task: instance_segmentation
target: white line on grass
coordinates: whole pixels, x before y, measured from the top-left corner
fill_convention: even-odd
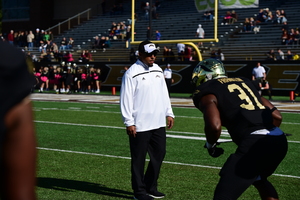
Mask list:
[[[130,157],[118,156],[102,154],[92,153],[83,152],[75,151],[65,150],[57,149],[45,148],[41,147],[37,147],[37,149],[44,150],[60,152],[70,153],[79,154],[90,155],[106,157],[115,158],[128,159],[128,160],[132,159]],[[216,169],[221,169],[221,167],[211,166],[199,165],[195,164],[191,164],[175,162],[167,161],[163,161],[163,163],[171,164],[176,165],[188,166],[197,167],[205,168]],[[292,178],[296,178],[300,179],[300,177],[298,176],[287,175],[279,174],[274,174],[272,175],[278,176]],[[149,161],[149,159],[146,160]]]
[[[81,126],[92,127],[106,128],[119,129],[124,129],[125,131],[125,127],[108,126],[98,125],[80,124],[70,123],[58,122],[42,121],[38,121],[36,120],[33,122],[40,123],[54,124],[63,125]],[[167,135],[167,136],[175,138],[186,139],[192,139],[203,140],[202,137],[193,137],[185,136],[171,135]],[[197,133],[189,132],[171,131],[167,131],[169,134],[169,132],[185,134],[198,135],[206,135],[203,133]],[[225,130],[222,131],[222,136],[227,137],[229,136],[227,131]],[[224,139],[220,139],[220,140],[221,143],[224,142],[229,142],[229,140]],[[300,143],[300,141],[289,141],[287,142],[296,143]],[[221,141],[221,140],[225,140],[223,141]]]
[[[79,108],[80,109],[74,109],[74,107],[70,108],[72,109],[67,109],[51,108],[40,108],[36,107],[35,106],[34,111],[50,110],[54,110],[69,111],[73,111],[88,112],[105,113],[109,113],[120,114],[119,110],[118,112],[109,111],[93,110],[83,110]],[[176,115],[176,118],[184,118],[199,119],[203,119],[203,117],[187,116],[182,116]],[[281,123],[283,124],[287,124],[300,125],[300,123],[284,122]],[[299,114],[297,113],[291,113],[294,114]],[[86,107],[89,108],[93,108],[91,107]],[[97,108],[96,106],[95,108]],[[290,112],[289,114],[291,114]]]

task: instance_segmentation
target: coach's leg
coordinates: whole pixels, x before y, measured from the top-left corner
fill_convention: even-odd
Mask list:
[[[149,144],[148,152],[150,157],[150,161],[147,168],[145,175],[145,180],[146,188],[148,192],[156,192],[157,190],[157,182],[159,175],[161,166],[166,153],[166,134],[165,127],[154,130],[152,133],[152,136],[150,141]]]
[[[137,137],[129,137],[130,142],[131,162],[131,172],[132,188],[134,192],[134,195],[141,195],[146,194],[146,189],[144,181],[144,169],[146,156],[147,152],[148,144],[151,133],[148,131],[144,132],[138,132],[136,136]]]

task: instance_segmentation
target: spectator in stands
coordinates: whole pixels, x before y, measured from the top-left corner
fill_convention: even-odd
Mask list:
[[[269,10],[269,8],[266,8],[265,11],[265,22],[272,22],[273,20],[273,16],[272,11]]]
[[[14,34],[13,45],[17,47],[19,46],[19,37],[17,36],[19,36],[18,32],[14,32],[13,36]]]
[[[100,38],[97,36],[95,36],[94,39],[93,46],[92,44],[92,49],[98,49],[99,47],[100,42]]]
[[[213,10],[208,10],[210,11],[205,11],[203,14],[202,18],[205,22],[207,20],[212,21],[214,16]]]
[[[192,52],[192,57],[190,61],[198,61],[199,63],[199,60],[200,62],[199,57],[196,51],[194,49]]]
[[[160,40],[161,38],[161,34],[157,29],[155,35],[156,36],[156,40]]]
[[[63,37],[60,43],[60,47],[59,50],[62,51],[66,50],[66,48],[68,43],[65,37]]]
[[[93,61],[93,59],[92,54],[88,51],[90,50],[86,50],[85,53],[86,58],[87,62],[89,62]]]
[[[294,53],[293,60],[300,60],[300,56],[296,53]]]
[[[245,18],[245,20],[243,24],[243,28],[244,32],[248,32],[251,31],[251,24],[249,18]]]
[[[276,60],[274,49],[272,49],[268,52],[267,53],[267,60],[273,61]]]
[[[289,35],[287,30],[284,30],[281,36],[281,42],[282,40],[281,44],[283,45],[287,45],[289,41]]]
[[[255,19],[252,17],[251,16],[249,20],[250,24],[250,32],[254,31],[254,28],[257,27],[257,23]],[[257,33],[256,31],[255,34]]]
[[[111,42],[109,38],[110,37],[105,37],[105,48],[110,48],[111,46]]]
[[[74,45],[74,39],[71,37],[70,36],[66,47],[69,51],[70,50],[73,49]]]
[[[28,35],[27,36],[27,40],[28,50],[31,51],[33,50],[33,46],[34,36],[33,32],[30,30]]]
[[[86,50],[82,50],[82,51],[78,59],[79,62],[86,63],[87,61],[86,54]]]
[[[69,51],[68,50],[64,56],[64,61],[69,63],[70,61],[70,63],[75,61],[74,60],[72,53]]]
[[[117,39],[116,33],[117,33],[116,29],[117,31],[117,27],[113,27],[109,32],[109,38],[115,40]]]
[[[106,43],[105,45],[106,41],[106,37],[105,36],[101,36],[99,43],[99,48],[103,50],[104,53],[106,50]]]
[[[204,39],[205,35],[205,33],[204,29],[203,29],[201,24],[199,24],[197,30],[196,29],[196,33],[195,37],[198,37],[200,39]],[[203,45],[203,43],[202,42],[198,42],[198,47],[202,47]]]
[[[24,31],[19,31],[18,38],[18,46],[21,47],[25,47],[27,44],[27,38]]]
[[[54,39],[54,35],[53,35],[52,31],[48,31],[49,37],[49,41],[51,41],[51,43],[52,43]]]
[[[163,48],[163,60],[161,61],[168,62],[169,62],[169,58],[168,53],[169,53],[168,48],[169,47],[165,46]]]
[[[181,43],[177,43],[177,47],[176,45],[177,49],[178,61],[183,61],[185,48],[185,44]]]
[[[43,38],[42,39],[42,35],[39,28],[37,28],[35,34],[35,38],[34,36],[35,40],[35,47],[39,47],[40,46],[40,42]]]
[[[143,7],[144,13],[144,18],[145,20],[149,20],[149,15],[150,9],[149,2],[146,2],[144,9]]]
[[[152,36],[151,30],[150,26],[147,27],[146,36],[147,40],[151,40]]]
[[[284,60],[285,59],[284,54],[284,52],[279,48],[278,48],[276,53],[275,54],[277,62],[279,60]]]
[[[288,38],[287,45],[293,45],[294,43],[295,33],[295,29],[290,29],[290,33],[289,31],[288,36],[289,34]]]
[[[227,25],[229,22],[229,21],[232,17],[231,16],[231,12],[229,11],[228,10],[223,18],[221,25],[225,25],[223,24]]]
[[[287,17],[286,13],[283,9],[281,10],[280,11],[281,23],[286,22],[287,21]]]
[[[220,50],[219,48],[216,54],[216,59],[221,60],[219,61],[224,61],[225,59],[224,53],[223,55],[221,48]]]
[[[286,56],[286,60],[290,61],[293,60],[293,55],[291,51],[292,50],[288,50]]]
[[[52,53],[60,51],[59,50],[59,49],[56,43],[54,42],[52,42],[51,49],[51,51]]]
[[[295,33],[294,37],[294,41],[293,45],[297,46],[298,48],[299,44],[299,41],[300,37],[299,30],[296,30]]]
[[[153,4],[151,9],[152,15],[152,19],[156,20],[157,18],[158,20],[158,15],[157,10],[155,4],[154,5]]]
[[[192,48],[188,46],[185,47],[184,56],[184,61],[190,61],[192,57]]]
[[[229,24],[235,24],[233,23],[237,22],[238,18],[238,16],[235,10],[232,10],[231,14],[231,18],[229,20]]]
[[[43,40],[45,43],[50,40],[50,36],[46,30],[43,35]]]
[[[265,9],[259,9],[259,13],[257,14],[256,19],[258,22],[264,22],[265,20],[264,13],[265,15],[264,10]]]
[[[284,24],[282,23],[287,22],[286,14],[284,10],[279,11],[281,10],[276,10],[276,19],[274,20],[277,20],[273,22],[276,24]]]
[[[14,35],[14,30],[10,30],[10,31],[7,36],[7,40],[10,44],[14,45],[14,38],[15,40]]]
[[[287,22],[284,22],[282,26],[281,27],[282,32],[284,32],[286,29],[287,33],[290,29],[289,26]]]

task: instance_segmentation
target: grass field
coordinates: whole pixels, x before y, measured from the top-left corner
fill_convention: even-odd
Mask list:
[[[37,190],[38,199],[47,199],[51,200],[68,199],[93,200],[132,199],[132,193],[130,179],[130,157],[128,139],[121,118],[119,106],[114,104],[102,104],[59,102],[50,102],[34,101],[35,121],[39,151],[38,155]],[[207,200],[212,199],[214,189],[218,180],[218,172],[228,156],[234,152],[236,146],[231,142],[221,144],[225,151],[223,155],[218,158],[211,158],[204,147],[203,119],[200,112],[194,108],[187,108],[173,107],[176,116],[174,128],[167,131],[167,152],[159,180],[159,190],[167,194],[165,199],[172,200]],[[300,170],[300,153],[300,113],[282,113],[284,119],[281,128],[287,133],[293,134],[288,137],[289,149],[287,156],[270,179],[277,189],[281,200],[295,200],[300,199]],[[239,199],[246,200],[253,200],[260,199],[254,187],[250,187]],[[230,139],[228,135],[222,134],[222,139]]]

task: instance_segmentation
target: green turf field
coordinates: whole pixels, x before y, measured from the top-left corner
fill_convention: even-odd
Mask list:
[[[121,117],[119,105],[113,104],[72,103],[68,102],[44,102],[34,101],[35,121],[39,151],[38,155],[37,188],[38,199],[47,199],[51,200],[68,199],[93,200],[132,199],[132,193],[130,179],[130,157],[128,139]],[[220,168],[230,154],[234,152],[235,146],[232,142],[220,144],[226,152],[218,158],[213,158],[208,155],[207,150],[203,148],[204,143],[203,120],[201,113],[196,108],[185,108],[173,107],[176,116],[174,128],[167,131],[167,152],[159,180],[159,191],[166,193],[165,199],[172,200],[207,200],[212,199],[214,189],[218,179],[218,173]],[[300,153],[300,113],[282,113],[284,119],[281,127],[287,133],[293,134],[288,137],[289,143],[289,149],[288,154],[275,173],[270,179],[277,189],[281,200],[295,200],[300,199],[300,170]],[[254,187],[250,187],[239,199],[252,200],[260,199]],[[230,139],[228,135],[222,135],[221,139]]]

